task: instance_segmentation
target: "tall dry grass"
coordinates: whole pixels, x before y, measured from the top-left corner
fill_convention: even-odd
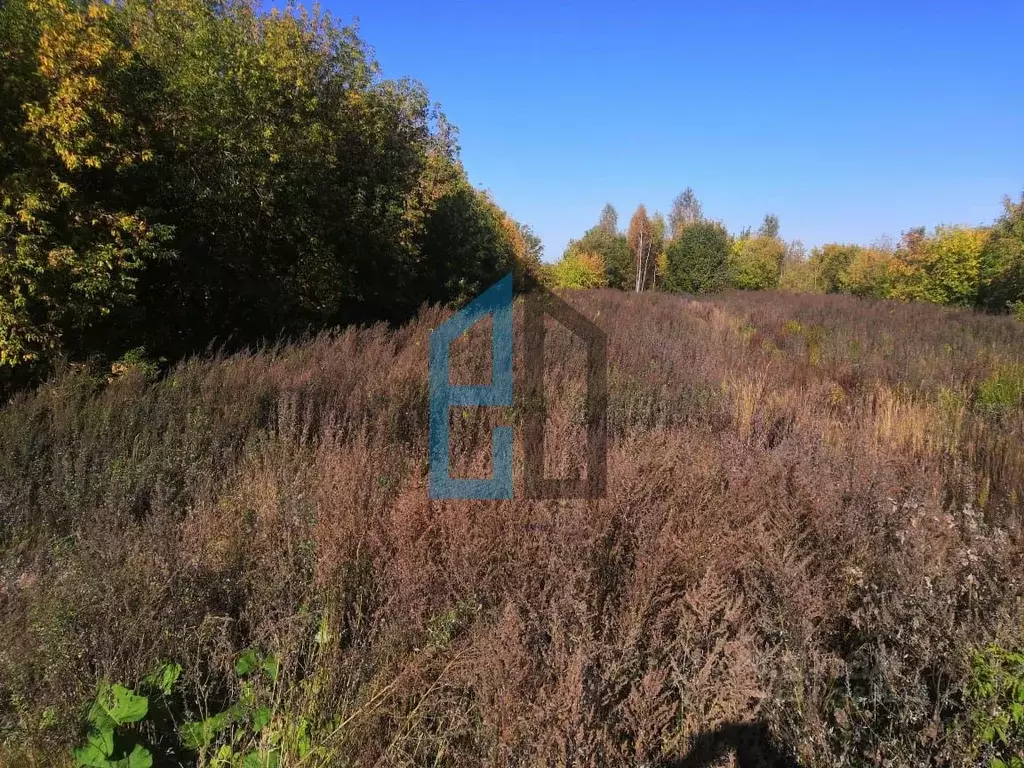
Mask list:
[[[841,297],[738,293],[700,300],[596,290],[568,298],[609,333],[609,489],[604,500],[430,502],[426,491],[427,357],[429,333],[446,315],[432,308],[406,327],[354,329],[248,354],[182,363],[155,383],[134,372],[108,384],[72,374],[0,410],[0,764],[66,764],[99,678],[134,683],[160,659],[182,663],[184,711],[193,717],[214,711],[235,694],[234,655],[253,645],[278,653],[283,671],[272,698],[279,721],[308,721],[320,763],[285,753],[285,765],[691,765],[716,732],[765,742],[753,751],[739,743],[740,760],[809,766],[971,764],[970,728],[963,694],[970,648],[1023,635],[1024,410],[989,382],[1024,358],[1024,325],[1006,318]],[[583,345],[552,329],[546,367],[547,463],[552,476],[582,471],[585,435]],[[453,414],[454,467],[467,474],[488,472],[491,426],[520,423],[530,402],[507,409],[468,409]],[[480,328],[456,345],[453,381],[487,381],[488,335]]]

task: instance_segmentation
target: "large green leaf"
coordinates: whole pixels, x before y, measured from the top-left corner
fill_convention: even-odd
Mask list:
[[[136,744],[132,751],[127,758],[126,768],[152,768],[153,762],[153,758],[151,753],[140,745]]]
[[[114,731],[113,727],[105,726],[107,727],[93,727],[88,730],[85,749],[91,748],[97,751],[105,757],[111,757],[114,747]]]
[[[111,764],[109,758],[113,751],[113,728],[89,728],[86,745],[75,749],[73,753],[78,766],[87,766],[91,768],[110,768]]]
[[[118,684],[110,685],[105,683],[101,685],[100,690],[88,716],[90,721],[98,728],[111,728],[129,723],[138,722],[146,716],[148,709],[148,701],[146,697],[135,694],[132,690]]]

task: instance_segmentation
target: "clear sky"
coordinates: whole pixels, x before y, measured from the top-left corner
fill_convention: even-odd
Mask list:
[[[917,225],[989,223],[1000,211],[1002,195],[1024,191],[1024,0],[763,3],[593,2],[554,3],[420,2],[413,0],[327,0],[323,5],[343,22],[358,18],[362,36],[372,46],[386,77],[410,76],[422,81],[460,132],[461,156],[473,183],[488,188],[512,216],[533,226],[545,243],[547,260],[559,258],[568,240],[595,223],[605,201],[615,204],[623,227],[638,203],[666,213],[676,193],[692,185],[708,217],[721,219],[733,231],[758,224],[767,211],[780,216],[782,237],[803,240],[808,247],[828,241],[869,242]]]

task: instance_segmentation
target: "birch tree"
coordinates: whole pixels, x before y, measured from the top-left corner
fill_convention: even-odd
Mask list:
[[[627,236],[628,242],[634,257],[634,262],[636,266],[635,287],[635,292],[642,292],[646,286],[648,272],[652,258],[654,234],[651,220],[648,216],[644,205],[640,204],[631,218]]]

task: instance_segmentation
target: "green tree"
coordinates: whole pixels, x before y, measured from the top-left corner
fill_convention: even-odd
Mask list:
[[[812,250],[810,260],[820,277],[826,293],[838,293],[844,290],[850,265],[860,250],[860,246],[853,245],[829,243]]]
[[[1004,212],[994,224],[981,252],[979,268],[979,302],[981,306],[994,311],[1004,311],[1009,307],[1024,301],[1024,192],[1016,203],[1010,197],[1004,198]]]
[[[571,242],[566,250],[565,255],[576,253],[593,253],[599,255],[603,261],[606,280],[609,287],[624,290],[631,288],[634,280],[634,271],[633,258],[626,237],[620,233],[611,232],[599,225],[586,232],[582,238]]]
[[[665,287],[670,291],[693,293],[714,292],[726,287],[728,279],[728,262],[732,240],[723,225],[718,222],[703,220],[685,228],[681,235],[670,244],[666,252],[667,257]]]
[[[778,287],[783,262],[786,252],[785,245],[777,238],[760,235],[756,237],[736,239],[732,244],[729,261],[730,282],[734,287],[745,290],[765,290]]]
[[[974,304],[978,297],[982,252],[987,235],[984,230],[961,227],[938,227],[930,237],[921,228],[907,232],[895,254],[891,269],[893,281],[891,295],[898,299],[924,301],[948,305],[967,306]]]
[[[384,80],[354,28],[339,26],[326,14],[292,7],[266,12],[249,0],[212,3],[207,0],[10,0],[0,5],[0,41],[4,63],[0,98],[0,362],[21,368],[61,354],[80,360],[143,346],[153,354],[174,357],[204,348],[214,337],[235,345],[350,321],[402,320],[426,301],[449,302],[470,294],[502,270],[514,269],[521,285],[539,266],[539,241],[507,216],[487,195],[471,188],[457,156],[454,131],[417,82]]]

